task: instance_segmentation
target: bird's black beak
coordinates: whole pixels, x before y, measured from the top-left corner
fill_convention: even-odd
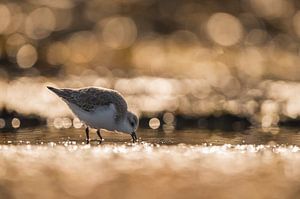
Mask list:
[[[131,136],[133,140],[133,144],[134,143],[137,141],[137,137],[135,132],[133,132],[132,131]]]

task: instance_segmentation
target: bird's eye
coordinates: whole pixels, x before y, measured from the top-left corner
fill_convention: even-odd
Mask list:
[[[130,122],[130,124],[133,128],[134,126],[134,122]]]

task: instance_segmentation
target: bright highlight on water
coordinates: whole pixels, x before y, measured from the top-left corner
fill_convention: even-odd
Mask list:
[[[143,198],[147,199],[154,198],[237,198],[242,196],[247,199],[254,198],[260,199],[265,198],[293,198],[299,190],[300,182],[299,183],[300,147],[294,146],[244,145],[233,145],[227,144],[219,146],[199,145],[188,145],[184,144],[169,146],[145,143],[135,144],[122,144],[118,145],[108,144],[93,146],[68,141],[61,144],[50,142],[39,145],[24,144],[20,145],[0,145],[0,181],[1,185],[0,194],[6,198],[20,198],[24,199],[39,198],[100,198]]]

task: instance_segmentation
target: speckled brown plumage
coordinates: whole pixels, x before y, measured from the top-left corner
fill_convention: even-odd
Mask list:
[[[80,89],[76,90],[70,89],[57,89],[52,87],[48,87],[48,88],[68,102],[72,103],[84,110],[90,112],[94,111],[98,106],[107,106],[110,104],[114,104],[117,112],[116,118],[117,120],[122,118],[126,116],[127,110],[127,104],[120,93],[116,91],[110,89],[100,88],[95,88],[93,87]]]

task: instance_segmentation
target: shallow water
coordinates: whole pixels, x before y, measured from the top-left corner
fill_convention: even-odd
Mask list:
[[[195,130],[177,131],[166,133],[162,131],[140,130],[139,135],[140,139],[139,143],[131,144],[129,135],[102,132],[102,136],[106,139],[101,145],[96,140],[96,133],[92,132],[90,136],[94,139],[89,146],[84,143],[84,129],[61,129],[42,128],[38,129],[23,129],[13,133],[0,133],[0,198],[122,198],[234,198],[299,198],[300,192],[300,135],[296,129],[252,129],[239,133],[202,130]]]
[[[140,142],[142,141],[146,143],[155,144],[173,145],[180,144],[197,145],[207,144],[216,145],[231,144],[235,145],[239,144],[286,145],[300,145],[300,130],[296,128],[278,128],[260,129],[252,128],[246,131],[234,132],[217,130],[213,131],[205,129],[198,129],[184,130],[165,132],[161,130],[154,130],[142,129],[137,132]],[[31,144],[35,145],[46,144],[50,142],[57,144],[63,144],[66,142],[70,141],[77,144],[85,144],[85,132],[83,128],[79,129],[69,128],[71,129],[59,129],[44,127],[46,128],[31,128],[19,129],[18,131],[12,132],[0,133],[0,144]],[[118,144],[131,143],[131,136],[127,134],[106,132],[102,130],[101,134],[104,139],[102,145],[111,144]],[[91,145],[95,146],[99,144],[97,135],[95,130],[91,130],[90,135],[91,140]]]

